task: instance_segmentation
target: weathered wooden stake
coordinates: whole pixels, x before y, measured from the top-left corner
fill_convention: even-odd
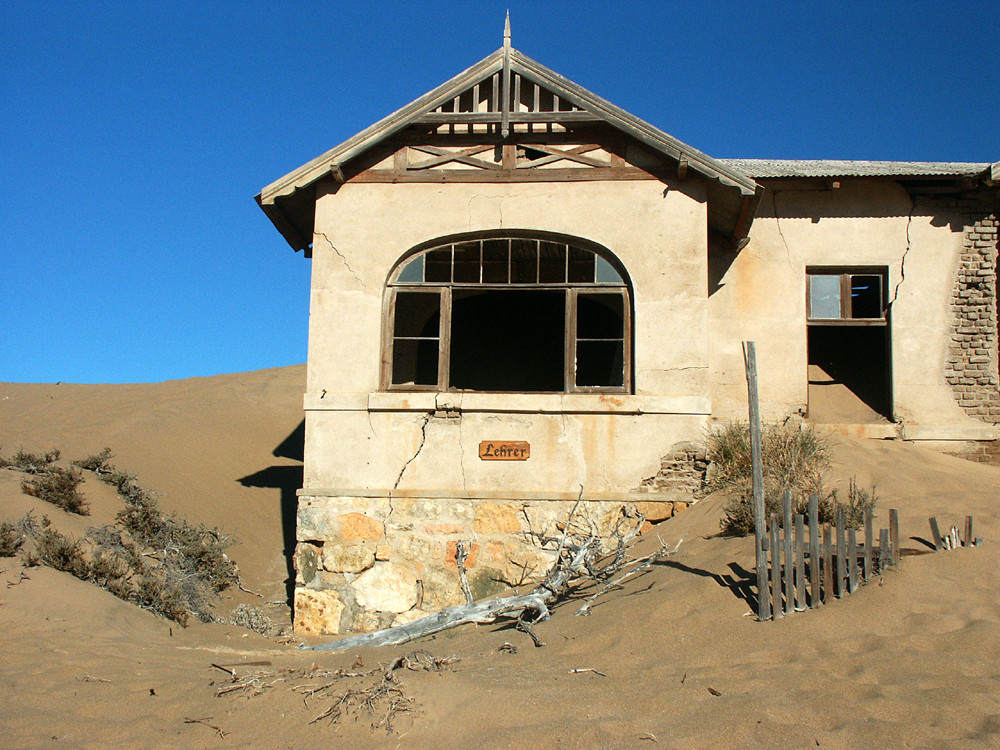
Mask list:
[[[931,517],[929,520],[933,540],[936,550],[939,551],[944,548],[943,540],[941,536],[938,524],[936,517]]]
[[[818,499],[817,495],[810,495],[808,507],[809,540],[810,554],[810,608],[818,608],[820,603],[819,565],[820,567],[819,542]]]
[[[845,514],[842,506],[838,503],[836,511],[837,547],[837,559],[836,563],[837,575],[837,597],[842,598],[845,593],[846,567],[846,558],[847,554],[846,545],[845,522]]]
[[[858,587],[857,545],[856,531],[853,527],[848,530],[848,577],[849,579],[848,592],[853,593]]]
[[[771,514],[770,540],[771,562],[771,596],[773,607],[773,616],[774,620],[783,618],[781,599],[781,548],[779,544],[778,528],[778,518],[776,514]],[[766,584],[764,594],[766,597]]]
[[[751,448],[753,503],[755,529],[758,599],[758,620],[763,621],[771,617],[770,602],[764,592],[767,586],[767,555],[763,545],[767,534],[766,526],[765,505],[762,472],[761,441],[761,429],[758,394],[755,344],[752,340],[743,343],[748,391],[748,406]]]
[[[883,575],[890,561],[890,555],[888,537],[888,530],[884,528],[880,529],[879,546],[879,573]]]
[[[794,609],[794,560],[791,505],[791,493],[787,490],[783,496],[783,519],[782,528],[784,547],[784,559],[785,581],[784,587],[785,601],[785,614],[791,614]]]
[[[974,544],[973,527],[973,519],[971,515],[966,517],[964,540],[963,541],[963,546],[971,546]]]
[[[898,512],[896,509],[890,509],[889,514],[889,531],[891,550],[892,553],[891,562],[893,566],[898,566],[900,557]]]
[[[823,578],[824,594],[823,599],[824,603],[830,603],[834,596],[833,581],[833,569],[832,562],[833,558],[832,549],[833,545],[832,534],[832,528],[830,523],[825,523],[823,535]]]
[[[865,538],[864,541],[864,566],[863,581],[868,582],[872,575],[873,522],[871,508],[867,506],[863,512]]]
[[[794,519],[795,535],[795,611],[805,611],[806,607],[805,557],[805,534],[804,515],[796,514]]]

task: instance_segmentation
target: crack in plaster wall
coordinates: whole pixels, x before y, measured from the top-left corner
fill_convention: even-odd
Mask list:
[[[894,287],[893,296],[888,305],[890,310],[898,297],[898,293],[901,285],[905,279],[905,260],[911,248],[911,241],[910,230],[915,209],[916,203],[912,197],[910,197],[911,204],[905,229],[905,235],[906,241],[904,251],[900,259],[899,275],[899,279]]]
[[[401,469],[393,486],[393,490],[397,489],[401,481],[406,470],[409,466],[418,456],[422,450],[426,442],[426,430],[429,422],[433,415],[433,411],[424,414],[420,425],[421,433],[421,437],[420,442],[414,454],[405,463]]]
[[[340,257],[345,266],[358,282],[362,288],[367,289],[365,284],[349,263],[346,258],[336,247],[325,233],[321,232],[315,232],[315,236],[322,237],[338,257]]]

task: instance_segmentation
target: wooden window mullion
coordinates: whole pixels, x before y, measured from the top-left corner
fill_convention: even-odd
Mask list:
[[[451,333],[452,287],[446,287],[441,290],[439,332],[439,354],[438,377],[438,389],[446,392],[450,386]]]
[[[576,289],[568,288],[566,292],[566,328],[564,346],[564,392],[576,392],[576,344],[577,322]]]

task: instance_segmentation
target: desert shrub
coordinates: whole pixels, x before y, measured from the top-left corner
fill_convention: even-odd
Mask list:
[[[809,494],[817,497],[820,523],[834,522],[838,499],[836,491],[827,489],[824,472],[829,467],[829,447],[826,439],[811,426],[798,426],[767,424],[762,426],[761,441],[762,469],[766,517],[769,521],[771,514],[782,515],[782,499],[785,492],[791,492],[793,500],[793,514],[806,514]],[[727,490],[730,494],[723,508],[722,530],[724,534],[742,536],[754,533],[752,474],[749,424],[742,422],[731,422],[710,430],[707,437],[708,455],[713,464],[713,474],[708,490],[713,491]],[[855,528],[861,526],[864,507],[873,507],[876,501],[875,488],[869,492],[859,489],[852,479],[845,508],[845,519],[848,526]]]
[[[97,453],[80,460],[71,462],[82,469],[94,472],[98,474],[109,473],[113,470],[109,462],[113,455],[110,448],[106,447]]]
[[[135,476],[110,464],[111,450],[107,448],[74,464],[82,469],[94,472],[100,480],[114,487],[125,505],[116,516],[116,525],[91,528],[84,540],[73,540],[56,532],[46,518],[42,530],[28,529],[24,535],[34,537],[34,550],[29,553],[30,561],[48,565],[99,585],[121,599],[131,602],[184,625],[191,615],[203,621],[213,621],[212,606],[218,593],[238,582],[238,570],[224,551],[234,542],[216,529],[189,523],[186,519],[164,515],[154,494],[142,488]],[[58,456],[58,450],[41,457],[49,463],[28,454],[28,459],[15,457],[3,465],[16,461],[20,465],[43,466],[36,479],[25,480],[26,492],[39,496],[55,483],[56,497],[65,501],[71,483],[73,490],[82,480],[81,473],[49,466]]]
[[[37,497],[62,509],[80,515],[89,515],[89,505],[79,492],[78,487],[83,481],[83,476],[78,472],[57,467],[49,467],[30,478],[22,481],[21,489],[26,494]]]
[[[278,630],[279,626],[260,608],[241,603],[232,612],[229,619],[230,624],[245,628],[266,636]]]
[[[2,522],[0,525],[0,557],[15,557],[25,542],[25,535],[18,529],[16,525],[9,522]]]
[[[37,556],[41,563],[57,570],[68,572],[80,579],[89,580],[89,568],[81,540],[72,539],[55,530],[48,518],[44,516],[41,530],[35,539],[35,549]]]
[[[55,449],[38,455],[18,450],[9,460],[0,456],[0,468],[9,468],[31,474],[37,474],[48,470],[52,464],[60,458],[60,450]]]
[[[874,508],[878,499],[875,485],[869,491],[859,487],[853,477],[849,480],[848,495],[846,501],[841,504],[845,511],[845,525],[849,528],[859,528],[863,525],[865,509],[871,509],[874,517]],[[831,494],[831,504],[835,509],[838,499],[836,489]],[[831,514],[835,513],[834,509]]]

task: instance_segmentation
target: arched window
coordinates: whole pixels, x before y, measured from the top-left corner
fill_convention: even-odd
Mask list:
[[[512,234],[456,240],[426,248],[404,258],[389,276],[382,382],[390,390],[537,392],[631,392],[631,300],[624,274],[605,251],[562,239]]]

